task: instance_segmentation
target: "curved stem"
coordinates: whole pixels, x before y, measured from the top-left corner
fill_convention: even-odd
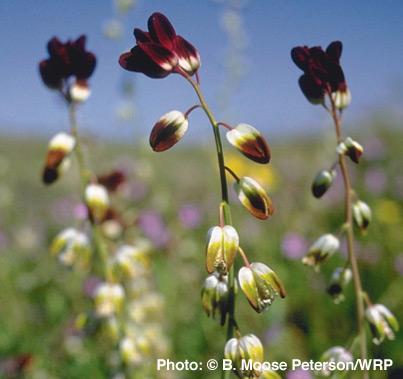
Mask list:
[[[223,150],[219,128],[219,124],[208,106],[199,87],[199,80],[197,80],[197,84],[190,76],[185,76],[194,89],[200,101],[201,106],[209,119],[213,129],[216,147],[218,162],[220,177],[223,217],[225,225],[231,225],[231,220],[229,204],[228,187],[226,177],[224,158]],[[233,337],[236,324],[234,315],[235,309],[235,290],[234,267],[232,265],[228,275],[228,288],[229,292],[228,307],[228,324],[226,337],[227,341]],[[230,374],[229,370],[225,371],[222,371],[222,378],[228,378]]]
[[[353,275],[355,293],[358,331],[360,342],[360,347],[361,359],[367,359],[367,347],[365,330],[363,325],[364,313],[364,307],[362,295],[362,287],[355,253],[354,242],[353,220],[352,215],[352,200],[351,196],[352,192],[350,179],[345,160],[345,156],[339,153],[339,164],[342,172],[345,189],[345,209],[347,229],[347,239],[349,260]],[[340,119],[337,114],[335,105],[333,99],[329,95],[332,108],[330,112],[334,121],[338,143],[342,142],[343,140],[341,133],[340,123]],[[365,379],[369,378],[368,372],[364,369],[363,378]]]

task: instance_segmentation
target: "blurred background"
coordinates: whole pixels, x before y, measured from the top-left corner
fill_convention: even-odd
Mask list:
[[[181,143],[163,154],[152,153],[147,140],[155,121],[172,109],[184,111],[197,102],[189,85],[176,74],[159,81],[123,71],[117,63],[119,55],[134,46],[133,27],[147,29],[147,19],[155,10],[166,14],[178,32],[199,50],[203,67],[199,71],[203,93],[218,119],[231,124],[247,122],[261,131],[271,146],[272,160],[268,167],[251,163],[225,143],[226,163],[241,176],[257,177],[276,203],[276,212],[266,223],[254,219],[243,209],[231,191],[233,221],[250,260],[264,262],[277,272],[287,289],[287,299],[276,301],[266,313],[258,315],[251,309],[242,293],[237,294],[237,318],[243,332],[257,334],[265,345],[265,361],[317,360],[330,346],[347,346],[356,330],[353,285],[348,286],[343,303],[336,305],[326,291],[328,280],[334,268],[345,264],[346,244],[317,274],[300,263],[310,244],[321,234],[336,231],[344,219],[341,174],[322,200],[312,198],[309,186],[318,171],[333,164],[335,139],[330,119],[324,110],[308,103],[298,88],[299,70],[290,59],[290,49],[297,45],[326,46],[334,40],[343,40],[344,48],[341,61],[352,96],[352,105],[343,114],[343,131],[364,145],[364,154],[359,166],[349,165],[355,190],[373,211],[373,221],[366,236],[357,236],[356,244],[363,285],[374,302],[386,305],[402,323],[403,227],[402,113],[403,77],[401,73],[403,25],[401,19],[403,4],[398,1],[279,2],[273,1],[211,0],[202,1],[123,0],[94,2],[45,0],[40,2],[2,1],[0,76],[3,87],[0,116],[0,377],[19,377],[24,366],[29,378],[107,378],[110,374],[107,353],[93,338],[78,338],[73,329],[77,315],[91,308],[87,272],[67,269],[49,255],[49,245],[56,234],[80,217],[79,179],[75,167],[50,189],[39,181],[48,141],[53,134],[69,130],[68,111],[59,97],[42,84],[37,64],[48,56],[45,44],[55,35],[63,42],[87,34],[87,49],[97,55],[97,68],[90,80],[92,96],[79,110],[78,118],[88,164],[98,175],[122,166],[132,177],[127,199],[132,207],[140,236],[153,242],[151,256],[154,288],[159,292],[158,324],[162,325],[167,354],[173,361],[202,361],[221,356],[225,340],[225,330],[206,316],[200,303],[200,288],[205,278],[204,247],[206,230],[216,224],[220,192],[212,132],[202,112],[192,113],[188,132]],[[372,357],[393,359],[394,365],[388,373],[376,372],[374,378],[401,378],[403,342],[401,331],[394,341],[386,341],[380,346],[369,344]],[[280,373],[290,379],[312,377],[308,372]],[[196,372],[191,377],[217,377],[214,373]],[[171,378],[188,378],[190,373],[175,372]],[[145,371],[132,377],[144,378],[156,375]]]

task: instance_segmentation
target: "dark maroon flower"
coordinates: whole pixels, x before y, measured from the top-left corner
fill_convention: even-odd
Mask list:
[[[82,35],[74,42],[70,40],[65,43],[61,43],[57,37],[52,38],[48,43],[47,47],[50,57],[50,58],[40,62],[39,67],[41,76],[44,82],[49,88],[61,90],[69,77],[74,76],[77,82],[85,83],[95,69],[96,61],[95,55],[85,50],[86,36]]]
[[[125,53],[120,56],[119,63],[123,68],[129,71],[140,72],[152,78],[163,78],[173,72],[181,73],[183,75],[192,75],[197,71],[200,66],[200,58],[198,53],[194,46],[180,36],[177,36],[173,27],[167,17],[160,13],[155,13],[148,19],[148,26],[149,32],[145,32],[137,28],[134,31],[134,35],[138,44],[132,48],[130,52]]]
[[[323,104],[325,94],[332,95],[339,93],[345,93],[349,90],[346,85],[344,74],[340,64],[340,58],[342,50],[342,44],[339,40],[330,44],[325,51],[320,47],[313,47],[311,48],[299,46],[292,49],[291,56],[294,62],[304,73],[299,80],[299,84],[302,91],[308,100],[315,104]]]

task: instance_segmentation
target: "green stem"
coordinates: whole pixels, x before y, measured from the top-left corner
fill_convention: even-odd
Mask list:
[[[345,160],[345,156],[339,153],[339,163],[343,177],[345,189],[345,209],[347,229],[347,240],[349,261],[352,269],[355,293],[356,306],[358,330],[358,333],[360,341],[360,351],[361,359],[367,359],[368,354],[367,351],[366,335],[363,323],[364,317],[364,306],[362,294],[362,288],[354,245],[354,237],[352,211],[352,201],[351,197],[352,192],[350,179]],[[333,99],[329,95],[332,108],[330,112],[333,118],[335,126],[338,143],[343,141],[341,133],[340,122]],[[369,374],[365,369],[363,372],[363,379],[369,379]]]
[[[86,167],[80,139],[78,133],[78,129],[76,113],[76,105],[74,102],[70,104],[70,116],[71,132],[75,139],[75,154],[77,159],[80,177],[81,177],[82,197],[85,204],[85,192],[90,174]],[[105,276],[108,281],[112,281],[112,274],[108,262],[108,253],[100,231],[99,226],[92,222],[91,223],[91,227],[94,239],[95,249],[97,253],[101,259],[105,272]]]
[[[226,177],[224,158],[223,150],[219,128],[219,124],[216,120],[213,114],[207,104],[200,89],[199,84],[192,80],[189,76],[185,76],[194,89],[200,101],[201,106],[209,119],[213,128],[217,154],[220,177],[223,214],[224,222],[227,226],[231,224],[231,219],[228,194],[228,187]],[[235,290],[234,267],[233,265],[229,271],[228,278],[229,301],[228,304],[228,324],[226,337],[227,341],[233,337],[236,324],[234,313],[235,313]],[[227,370],[228,371],[222,371],[222,378],[224,379],[229,377],[231,371]]]

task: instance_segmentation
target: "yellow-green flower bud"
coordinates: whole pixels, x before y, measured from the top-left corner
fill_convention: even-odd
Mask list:
[[[109,317],[117,314],[121,311],[125,297],[125,293],[123,287],[119,284],[107,283],[105,282],[98,285],[95,294],[95,311],[98,316],[105,317]]]
[[[117,250],[112,262],[112,266],[117,274],[122,274],[127,279],[134,279],[145,275],[149,272],[150,266],[150,259],[149,255],[145,249],[142,249],[135,246],[128,245],[124,245]]]
[[[397,332],[399,329],[399,325],[397,320],[387,307],[381,304],[376,304],[368,307],[365,312],[365,317],[370,327],[372,333],[374,337],[373,341],[377,346],[384,341],[385,337],[390,340],[394,340],[395,336],[393,330]]]
[[[339,249],[340,243],[337,237],[332,234],[328,233],[328,234],[323,235],[312,244],[308,251],[307,256],[302,259],[302,262],[307,265],[311,266],[316,270],[314,271],[319,271],[322,264],[332,255]]]
[[[69,267],[78,264],[85,268],[90,264],[91,250],[89,238],[83,233],[73,228],[67,228],[58,234],[54,239],[50,247],[50,252],[52,256],[57,256],[61,263]]]
[[[314,197],[319,198],[323,196],[327,191],[333,183],[336,176],[336,171],[334,170],[321,170],[316,176],[312,185],[312,192],[314,196]]]
[[[223,228],[218,226],[210,228],[207,235],[206,254],[206,268],[208,273],[212,274],[215,268],[221,274],[226,275],[230,269],[235,259],[239,246],[239,237],[235,228],[229,225],[225,225]]]
[[[183,137],[187,130],[188,126],[188,120],[182,112],[174,110],[168,113],[163,116],[155,125],[152,130],[149,141],[151,146],[153,150],[159,152],[164,151],[170,148],[174,145]]]
[[[93,222],[102,222],[109,208],[109,196],[107,191],[105,187],[101,185],[97,184],[88,184],[85,190],[85,201],[89,212],[90,218]]]
[[[268,218],[274,211],[274,207],[273,203],[267,194],[264,190],[256,181],[249,177],[242,177],[239,182],[234,184],[234,187],[239,199],[245,208],[254,216],[259,219],[263,220]]]
[[[270,161],[271,155],[269,147],[267,143],[259,131],[250,125],[243,123],[241,123],[231,130],[227,132],[226,136],[229,143],[239,150],[241,153],[250,159],[258,163],[265,164]]]
[[[237,339],[238,338],[233,338],[227,341],[224,351],[225,358],[232,360],[232,366],[236,375],[240,378],[253,378],[261,376],[261,366],[263,362],[263,347],[261,342],[254,334],[249,334]],[[242,360],[245,364],[249,362],[250,359],[252,364],[242,365]],[[254,365],[254,363],[261,363],[258,365]],[[255,368],[259,365],[259,369]]]
[[[211,315],[214,320],[220,320],[221,325],[225,325],[226,317],[228,310],[228,298],[229,300],[228,283],[227,285],[228,280],[227,276],[219,275],[218,273],[214,273],[205,279],[201,292],[202,304],[207,316]]]
[[[354,222],[359,229],[362,234],[366,234],[367,233],[367,229],[371,221],[372,217],[372,213],[370,208],[367,203],[364,202],[360,200],[358,200],[353,203],[352,207],[353,217]]]
[[[279,295],[283,298],[286,296],[286,291],[279,277],[267,266],[261,263],[253,263],[248,267],[242,267],[238,274],[238,278],[240,286],[252,307],[259,313],[267,309]]]
[[[351,269],[347,268],[341,268],[339,267],[334,270],[330,279],[329,286],[327,291],[332,297],[335,303],[337,304],[344,300],[343,290],[348,284],[352,278],[352,273]]]
[[[65,133],[59,133],[50,140],[48,147],[46,158],[45,166],[43,172],[43,182],[46,184],[50,184],[56,181],[61,174],[67,170],[70,166],[71,162],[69,156],[74,149],[76,143],[76,139],[72,136]]]

